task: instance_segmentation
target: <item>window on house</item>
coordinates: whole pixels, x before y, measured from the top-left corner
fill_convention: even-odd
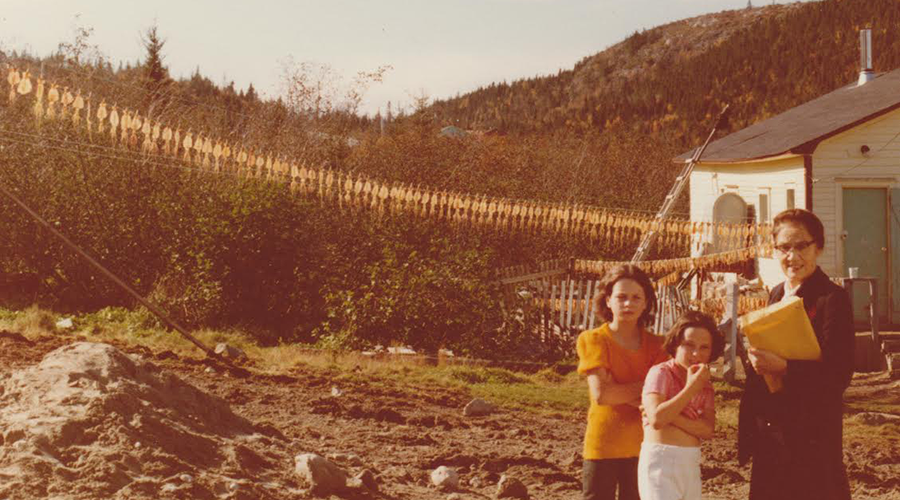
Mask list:
[[[795,190],[793,189],[787,189],[786,198],[786,205],[787,209],[794,209],[795,207]]]
[[[759,222],[764,223],[769,222],[769,195],[766,193],[760,193],[759,196],[758,212],[759,216]]]

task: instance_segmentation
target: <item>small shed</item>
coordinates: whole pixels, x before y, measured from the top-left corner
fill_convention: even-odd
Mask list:
[[[820,267],[832,277],[846,276],[848,267],[857,267],[861,276],[878,278],[879,318],[883,325],[900,325],[900,69],[878,75],[864,72],[859,81],[736,132],[711,143],[690,177],[690,211],[692,220],[738,221],[750,216],[760,223],[771,222],[775,214],[789,208],[806,208],[817,214],[825,225],[825,249],[819,260]],[[759,259],[760,276],[769,287],[783,280],[779,266],[773,259]],[[679,162],[690,160],[693,150],[675,158]],[[854,309],[860,309],[865,301],[854,299]]]

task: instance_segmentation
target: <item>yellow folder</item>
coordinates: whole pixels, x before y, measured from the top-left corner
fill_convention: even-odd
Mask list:
[[[739,320],[739,326],[752,347],[771,352],[783,358],[791,360],[817,360],[821,358],[821,350],[811,324],[804,308],[800,297],[792,297],[786,300],[775,303],[765,308],[745,314]],[[774,393],[781,389],[783,385],[780,377],[765,375],[764,379],[770,391]]]

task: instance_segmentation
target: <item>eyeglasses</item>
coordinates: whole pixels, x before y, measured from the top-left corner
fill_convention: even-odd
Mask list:
[[[780,253],[786,255],[793,251],[796,253],[801,253],[815,243],[814,241],[803,241],[792,244],[787,244],[787,243],[774,246],[775,250]]]

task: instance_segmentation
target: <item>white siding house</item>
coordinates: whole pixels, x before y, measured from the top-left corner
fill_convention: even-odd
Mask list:
[[[811,209],[823,221],[825,228],[825,248],[819,259],[820,267],[831,276],[846,276],[848,267],[859,267],[861,275],[878,278],[880,320],[900,326],[900,69],[877,76],[863,85],[852,84],[733,133],[710,144],[690,178],[691,220],[735,220],[737,211],[747,208],[742,217],[752,216],[757,222],[769,222],[782,210],[793,207]],[[770,259],[759,259],[760,276],[768,287],[783,280],[779,267]],[[675,159],[681,163],[692,156],[691,150]]]

